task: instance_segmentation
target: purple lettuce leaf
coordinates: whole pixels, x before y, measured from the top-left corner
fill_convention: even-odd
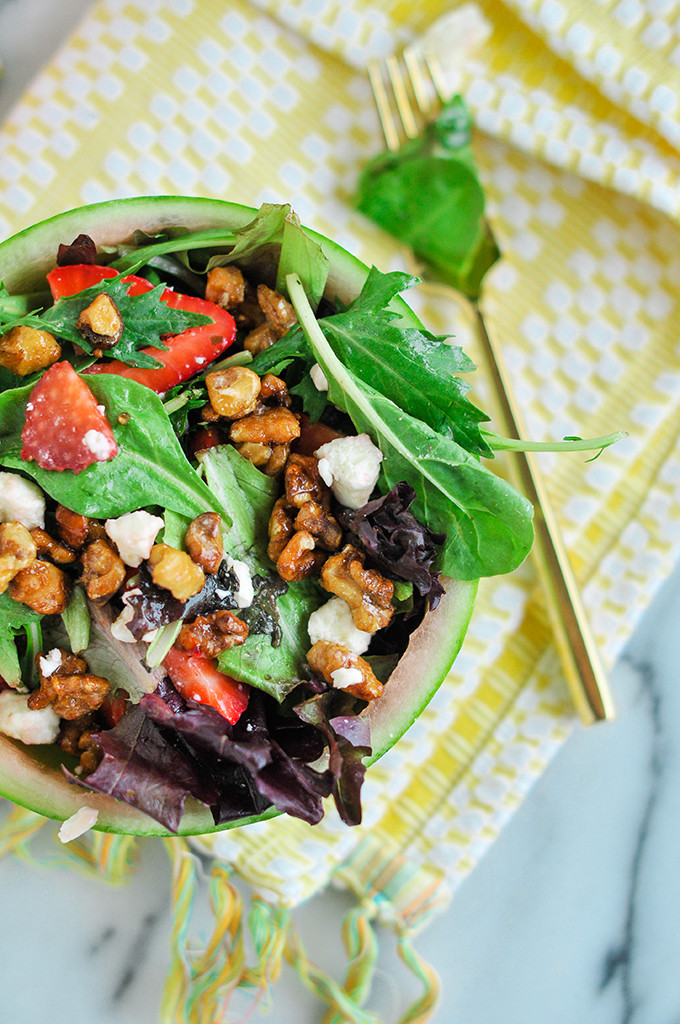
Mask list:
[[[368,503],[356,511],[344,508],[338,511],[337,517],[341,524],[350,534],[350,539],[359,549],[368,553],[374,566],[390,576],[412,582],[421,597],[427,597],[430,609],[436,607],[444,591],[439,579],[439,573],[432,568],[438,554],[436,547],[444,543],[445,535],[433,532],[418,520],[409,508],[415,498],[415,491],[405,480],[395,485],[389,493]]]
[[[212,779],[191,756],[168,741],[164,734],[144,712],[139,705],[131,705],[114,729],[98,732],[94,737],[104,752],[103,758],[96,770],[83,779],[70,778],[93,790],[122,800],[141,810],[173,832],[178,830],[187,796],[193,796],[209,807],[217,802],[219,794]]]
[[[360,795],[366,769],[363,759],[371,754],[370,737],[367,723],[356,715],[343,715],[330,717],[334,694],[330,692],[313,697],[294,708],[296,714],[304,721],[318,729],[325,736],[328,746],[328,770],[332,778],[331,793],[342,821],[349,826],[361,824],[362,816]]]
[[[134,616],[126,625],[136,639],[141,639],[145,633],[163,625],[181,620],[190,620],[221,608],[232,609],[236,607],[234,596],[238,583],[235,575],[223,561],[216,574],[207,575],[204,587],[196,594],[183,603],[172,596],[170,591],[154,583],[147,565],[141,566],[135,583],[122,595],[125,604],[133,609]]]

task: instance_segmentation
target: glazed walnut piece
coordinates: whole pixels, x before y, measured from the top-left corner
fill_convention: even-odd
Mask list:
[[[296,516],[294,523],[295,530],[307,530],[315,539],[319,548],[328,551],[336,551],[342,543],[342,530],[336,519],[326,511],[320,503],[311,498],[301,506]]]
[[[212,268],[207,275],[205,298],[223,308],[233,310],[243,302],[245,297],[245,280],[240,269],[234,266],[226,266]]]
[[[203,571],[192,559],[188,553],[162,543],[153,545],[148,561],[151,571],[153,582],[159,586],[170,591],[177,600],[184,602],[201,590],[205,583],[205,575]]]
[[[50,706],[61,719],[73,720],[99,708],[110,691],[110,685],[107,679],[88,673],[86,661],[63,649],[58,649],[61,659],[58,665],[46,676],[44,670],[44,658],[39,655],[37,661],[40,680],[40,688],[32,693],[28,700],[28,705],[31,710],[37,710]]]
[[[9,584],[8,591],[12,599],[26,605],[36,612],[43,615],[62,614],[68,604],[70,596],[70,580],[60,568],[47,562],[36,559],[28,566],[17,573]]]
[[[76,322],[76,327],[84,339],[99,349],[109,349],[115,346],[121,337],[124,325],[118,309],[112,298],[108,294],[101,292],[94,299],[80,314]]]
[[[23,524],[16,522],[5,522],[0,525],[0,593],[4,592],[10,583],[20,571],[26,569],[36,557],[37,551],[35,542],[31,534]]]
[[[189,524],[185,536],[185,544],[192,560],[207,573],[212,574],[216,573],[223,558],[224,550],[221,532],[221,517],[218,513],[207,512],[198,516]]]
[[[60,565],[72,563],[76,558],[76,552],[72,550],[69,546],[56,539],[52,538],[46,531],[40,528],[35,528],[30,531],[37,550],[37,557],[44,558],[48,558],[53,562]]]
[[[53,335],[48,332],[25,326],[17,326],[0,336],[0,365],[18,376],[25,376],[39,370],[45,369],[58,360],[61,354],[61,348]]]
[[[353,621],[357,628],[370,633],[386,627],[392,618],[394,609],[391,603],[394,588],[392,583],[378,572],[364,567],[364,555],[348,543],[338,554],[330,556],[324,564],[321,577],[321,585],[330,592],[344,599],[350,607]]]
[[[71,548],[77,551],[81,549],[87,540],[105,539],[106,535],[103,523],[75,512],[62,505],[58,504],[56,508],[55,516],[57,524],[57,532],[60,539]]]
[[[286,500],[283,496],[277,500],[273,507],[268,529],[269,541],[267,552],[269,558],[273,561],[277,561],[295,531],[293,517],[287,504]]]
[[[230,439],[236,444],[247,442],[268,445],[288,444],[300,435],[300,424],[297,416],[287,408],[280,406],[258,413],[253,413],[233,422],[230,429]]]
[[[252,413],[256,406],[260,394],[261,384],[258,374],[247,367],[239,366],[231,366],[221,370],[216,370],[206,375],[206,384],[212,409],[222,417],[229,419],[238,419]]]
[[[289,457],[284,474],[284,483],[287,503],[292,507],[301,508],[304,503],[310,500],[316,501],[325,509],[330,508],[330,490],[321,478],[318,468],[318,460],[312,456],[305,456],[294,453]]]
[[[185,652],[209,658],[214,658],[227,649],[244,643],[249,633],[249,626],[229,610],[222,609],[199,617],[183,626],[174,645]]]
[[[99,604],[103,604],[107,601],[117,592],[124,582],[126,573],[125,566],[122,560],[115,552],[110,544],[104,540],[96,540],[86,546],[82,554],[83,570],[81,580],[90,599]]]
[[[376,677],[367,661],[341,644],[321,639],[308,651],[307,659],[312,669],[333,686],[345,690],[357,698],[367,701],[380,697],[384,691],[384,686]]]
[[[319,571],[324,563],[328,554],[317,549],[315,538],[307,530],[297,530],[291,537],[281,552],[276,562],[277,572],[285,582],[295,582],[303,579]]]

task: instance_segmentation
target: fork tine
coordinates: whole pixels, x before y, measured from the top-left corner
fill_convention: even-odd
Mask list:
[[[371,60],[368,64],[368,74],[381,126],[387,147],[391,151],[398,150],[400,141],[399,136],[384,83],[379,61]]]
[[[446,84],[445,77],[438,59],[432,53],[423,53],[423,60],[428,71],[436,93],[441,104],[445,104],[451,97],[450,92]]]
[[[418,134],[419,129],[412,109],[407,86],[407,79],[396,56],[391,56],[386,59],[385,65],[405,134],[410,139],[415,138]]]
[[[402,56],[412,88],[417,108],[421,113],[426,114],[431,107],[431,98],[428,91],[427,84],[421,65],[421,53],[412,46],[404,48]]]

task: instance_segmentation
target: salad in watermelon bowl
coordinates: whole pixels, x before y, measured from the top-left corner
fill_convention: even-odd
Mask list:
[[[524,559],[532,544],[532,509],[525,499],[484,464],[499,444],[460,375],[474,368],[460,347],[425,330],[399,294],[416,282],[409,275],[369,269],[332,241],[303,228],[289,206],[250,208],[214,200],[156,197],[108,202],[73,210],[24,230],[0,245],[0,794],[45,815],[64,820],[86,807],[102,830],[143,835],[196,834],[248,823],[283,812],[316,823],[331,797],[346,824],[359,823],[363,774],[412,724],[449,671],[466,632],[479,577],[512,571]]]

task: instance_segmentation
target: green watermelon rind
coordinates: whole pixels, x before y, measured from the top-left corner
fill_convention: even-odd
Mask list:
[[[130,238],[139,228],[151,235],[178,224],[192,231],[221,227],[231,230],[246,225],[257,213],[253,208],[217,200],[188,197],[158,196],[108,201],[68,211],[29,227],[0,244],[0,278],[12,294],[44,290],[45,275],[54,265],[58,245],[85,232],[100,246],[115,245]],[[384,695],[363,711],[371,727],[372,764],[396,743],[426,707],[448,673],[461,646],[473,610],[477,584],[444,579],[446,592],[438,608],[429,613],[411,638],[409,646],[389,680]],[[68,780],[61,769],[60,752],[56,747],[26,746],[0,734],[0,793],[13,802],[54,820],[65,820],[84,805],[99,810],[96,828],[104,832],[145,836],[167,836],[171,834],[152,818],[122,802],[91,791]],[[336,243],[310,230],[308,234],[320,243],[331,264],[325,295],[348,302],[360,291],[369,268]],[[215,827],[210,812],[196,801],[188,800],[179,835],[206,834],[271,818],[278,813],[273,807],[262,814]],[[418,325],[417,317],[402,299],[396,299],[393,306],[403,321]]]

